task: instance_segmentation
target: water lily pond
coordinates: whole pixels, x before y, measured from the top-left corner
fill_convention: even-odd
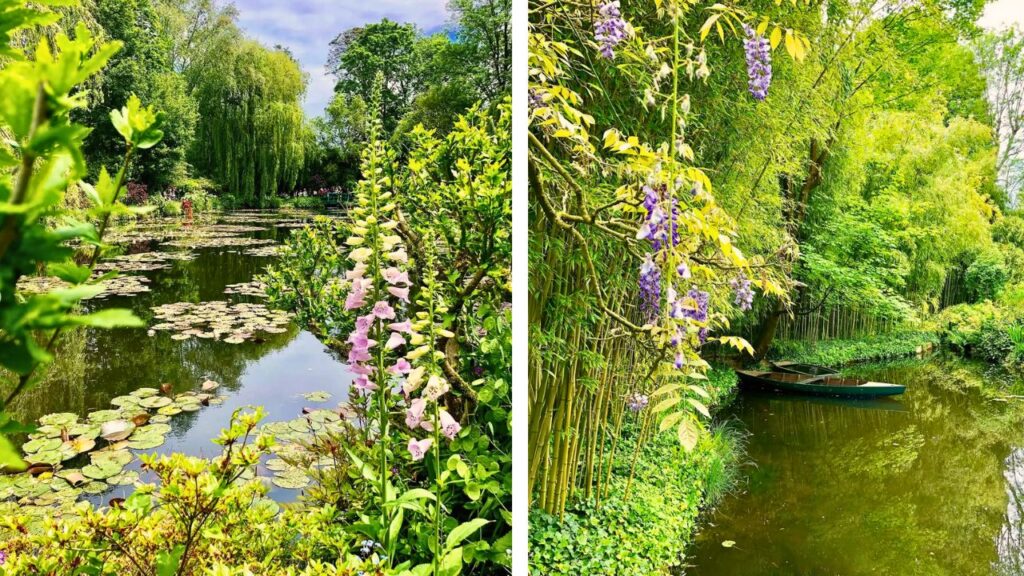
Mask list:
[[[14,506],[53,516],[52,506],[85,499],[102,504],[130,493],[136,480],[147,478],[137,455],[175,452],[208,457],[220,452],[212,442],[237,408],[260,405],[267,411],[266,424],[279,441],[274,454],[256,470],[270,485],[270,497],[280,501],[294,500],[309,481],[298,442],[340,420],[350,378],[344,363],[310,333],[296,328],[287,311],[270,309],[256,276],[278,257],[280,246],[292,231],[311,221],[313,214],[245,211],[199,218],[191,225],[159,219],[112,231],[110,238],[123,249],[123,254],[105,261],[102,270],[120,269],[122,276],[106,282],[104,292],[84,304],[91,311],[114,306],[130,308],[147,323],[145,329],[98,330],[82,329],[66,334],[44,379],[11,407],[17,420],[37,423],[38,431],[20,437],[31,472],[0,477],[0,512]],[[51,287],[61,281],[38,276],[18,286],[27,292]]]

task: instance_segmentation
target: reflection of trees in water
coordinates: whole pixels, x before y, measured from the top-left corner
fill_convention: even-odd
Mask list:
[[[1006,489],[1008,500],[1005,521],[997,540],[998,562],[992,567],[995,573],[1004,576],[1016,576],[1024,574],[1024,449],[1015,448],[1005,460],[1004,478],[1006,479]]]
[[[862,376],[909,385],[900,401],[906,412],[843,402],[773,396],[765,398],[744,394],[738,411],[749,429],[748,454],[754,462],[748,494],[726,500],[711,520],[715,522],[697,556],[701,574],[799,574],[990,575],[997,559],[995,540],[1008,515],[1004,468],[1020,468],[1010,506],[1024,505],[1024,451],[1013,456],[1021,461],[1003,462],[1013,445],[1024,441],[1024,403],[994,403],[978,388],[989,385],[989,374],[972,365],[935,359],[858,370]],[[1013,531],[1015,562],[1023,563],[1024,535]],[[745,550],[723,549],[719,543],[726,539],[745,543]],[[1024,569],[1011,565],[1004,574],[1024,575]],[[1024,517],[1024,507],[1015,509],[1016,518]]]
[[[81,412],[85,410],[85,400],[84,379],[87,336],[88,330],[80,327],[63,332],[61,344],[52,364],[47,367],[41,379],[36,385],[19,395],[9,410],[15,419],[25,422],[32,421],[45,414],[56,412]],[[8,391],[16,379],[11,373],[0,369],[0,390]]]

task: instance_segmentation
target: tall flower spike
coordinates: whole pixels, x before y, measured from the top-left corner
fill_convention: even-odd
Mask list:
[[[599,45],[599,50],[602,56],[608,59],[613,59],[615,55],[614,48],[626,38],[626,23],[621,17],[619,0],[604,2],[599,8],[597,21],[595,23],[595,39]]]
[[[772,78],[771,55],[771,48],[767,39],[760,35],[751,26],[743,25],[747,37],[744,41],[744,46],[749,82],[749,91],[756,100],[762,101],[766,99]]]

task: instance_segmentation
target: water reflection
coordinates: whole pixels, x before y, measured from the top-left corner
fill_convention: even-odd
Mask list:
[[[742,395],[733,412],[750,430],[748,449],[751,462],[744,491],[727,499],[712,515],[690,554],[688,575],[864,575],[989,575],[997,565],[1003,574],[1022,574],[1020,503],[1024,503],[1024,454],[1015,447],[1024,445],[1024,408],[1018,404],[995,401],[980,389],[981,381],[994,379],[983,367],[955,360],[934,359],[860,368],[858,374],[871,379],[904,383],[909,389],[897,403],[874,406],[773,395]],[[725,539],[737,542],[733,549],[720,546]]]

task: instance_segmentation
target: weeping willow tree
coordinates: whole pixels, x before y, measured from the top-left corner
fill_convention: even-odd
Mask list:
[[[201,119],[191,154],[193,164],[202,172],[211,176],[226,193],[234,195],[242,205],[260,207],[268,206],[277,192],[294,188],[303,168],[305,151],[304,118],[300,105],[307,79],[292,56],[283,50],[270,50],[253,41],[241,39],[236,36],[213,45],[187,72],[199,109]]]

